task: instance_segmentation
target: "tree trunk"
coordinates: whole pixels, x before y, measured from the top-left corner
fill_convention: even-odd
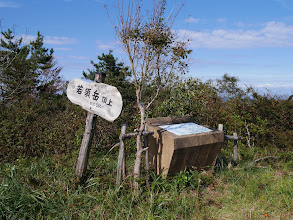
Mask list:
[[[141,123],[138,132],[136,144],[137,151],[136,153],[136,157],[134,167],[134,190],[137,191],[138,187],[138,179],[140,178],[141,174],[141,169],[140,171],[141,166],[141,162],[142,156],[143,150],[144,152],[142,141],[142,134],[144,130],[145,118],[145,110],[144,106],[140,103],[138,103],[139,111],[140,109]]]

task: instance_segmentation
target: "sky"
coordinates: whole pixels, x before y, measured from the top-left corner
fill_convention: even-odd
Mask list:
[[[283,95],[293,95],[293,0],[185,0],[184,5],[177,17],[172,29],[180,36],[191,39],[189,48],[193,50],[191,57],[189,71],[186,77],[190,76],[204,80],[221,78],[225,74],[237,77],[242,87],[251,86],[260,91]],[[45,47],[54,49],[54,53],[59,66],[63,67],[61,74],[67,80],[82,77],[82,72],[88,68],[93,69],[90,60],[98,62],[97,56],[112,50],[114,55],[118,60],[127,64],[127,60],[116,39],[111,18],[117,16],[113,13],[117,0],[0,0],[0,16],[2,32],[13,27],[17,36],[24,38],[27,42],[34,39],[38,31],[44,36]],[[167,0],[166,14],[177,11],[179,0]],[[143,0],[144,7],[151,7],[151,0]],[[108,15],[104,5],[108,7],[110,14]]]

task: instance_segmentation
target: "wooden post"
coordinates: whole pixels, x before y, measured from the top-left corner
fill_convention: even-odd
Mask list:
[[[221,148],[220,150],[216,160],[216,163],[221,165],[222,167],[221,154]],[[218,130],[223,132],[223,124],[218,124]]]
[[[146,184],[147,188],[150,188],[149,179],[149,162],[148,147],[148,135],[144,136],[144,148],[146,149],[145,152],[145,161],[146,177]],[[145,124],[144,131],[145,132],[147,133],[147,128]]]
[[[119,154],[118,158],[117,171],[116,185],[116,189],[118,189],[122,182],[122,178],[125,179],[126,177],[126,163],[125,144],[125,139],[127,139],[137,137],[138,133],[139,132],[131,133],[126,133],[126,124],[124,123],[121,128],[121,133],[119,138],[120,140]],[[148,135],[152,135],[155,133],[152,131],[150,132],[146,131],[146,127],[142,134],[144,137],[144,147],[143,151],[146,151],[145,161],[146,173],[147,177],[146,178],[146,182],[148,188],[149,186],[149,173],[148,144],[148,138],[147,140]]]
[[[76,170],[75,172],[78,177],[82,177],[86,169],[88,162],[89,154],[95,128],[97,117],[96,115],[89,112],[88,111],[86,122],[85,131],[83,134],[83,138],[79,153],[78,162],[77,160]],[[97,73],[95,77],[95,82],[99,83],[103,83],[105,79],[105,73]]]
[[[120,138],[119,136],[120,141],[119,154],[118,159],[117,170],[116,187],[116,188],[119,187],[122,181],[122,175],[124,179],[125,177],[126,167],[125,162],[126,164],[125,157],[125,145],[124,138],[123,138],[126,132],[126,123],[122,124]]]
[[[234,140],[234,148],[233,149],[234,161],[237,161],[238,159],[238,149],[237,140],[238,139]],[[238,137],[236,131],[234,134],[233,132],[233,135],[236,139]]]

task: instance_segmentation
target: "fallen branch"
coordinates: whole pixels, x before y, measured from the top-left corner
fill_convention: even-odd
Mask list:
[[[134,133],[123,134],[122,136],[122,139],[126,139],[130,138],[135,137],[138,135],[138,132],[136,132]],[[142,133],[143,136],[153,135],[155,133],[153,131],[145,132],[144,130]]]
[[[113,150],[114,148],[118,147],[120,143],[116,143],[108,152],[107,154]]]
[[[252,166],[253,166],[253,164],[261,160],[262,160],[270,158],[278,158],[274,156],[268,156],[266,157],[260,158],[256,160],[255,160],[249,164],[246,168],[248,168]]]
[[[230,167],[229,169],[238,170],[246,169],[252,167],[254,163],[258,162],[258,161],[270,158],[278,158],[274,156],[268,156],[266,157],[260,158],[256,160],[255,160],[252,162],[247,166],[243,168],[234,168],[234,169]],[[264,166],[260,167],[258,168],[268,168],[266,167],[262,167]]]

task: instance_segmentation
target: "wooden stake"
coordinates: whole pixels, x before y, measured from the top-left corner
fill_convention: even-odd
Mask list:
[[[221,164],[222,166],[221,155],[221,148],[217,157],[216,162],[217,164]],[[218,124],[218,130],[223,132],[223,124]]]
[[[234,161],[238,161],[238,149],[237,140],[234,140],[234,146],[233,151],[234,159],[233,157]],[[236,138],[238,137],[236,132],[232,134],[234,135],[233,136]]]
[[[125,135],[126,131],[126,123],[122,124],[120,138],[119,156],[118,157],[117,173],[116,184],[116,188],[120,186],[122,181],[122,175],[124,179],[125,177],[126,170],[125,161],[125,145],[123,136]]]
[[[77,160],[76,170],[75,172],[78,177],[82,177],[85,173],[88,162],[89,154],[95,128],[97,117],[98,116],[89,112],[88,111],[86,122],[85,131],[83,134],[83,138],[79,153],[78,162]],[[95,82],[99,83],[103,83],[105,79],[105,74],[103,73],[97,73],[95,77]]]
[[[76,174],[78,177],[82,177],[86,169],[88,161],[90,148],[91,146],[97,118],[96,115],[92,114],[93,113],[88,113],[87,115],[86,122],[85,131],[83,135],[83,138],[79,153],[79,155],[76,167]]]

